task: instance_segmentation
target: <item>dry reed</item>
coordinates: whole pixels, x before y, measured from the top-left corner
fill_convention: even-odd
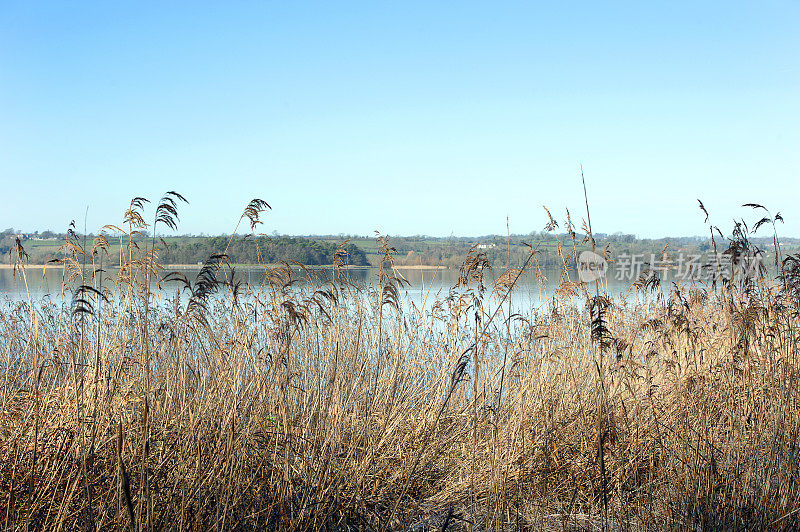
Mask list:
[[[156,237],[140,250],[134,236],[147,226],[141,214],[146,201],[136,197],[125,217],[126,229],[108,226],[126,245],[117,275],[102,275],[105,237],[88,250],[77,235],[64,246],[65,288],[77,295],[71,305],[21,301],[0,311],[0,405],[0,525],[5,529],[358,529],[616,529],[635,530],[721,528],[796,529],[800,524],[798,349],[800,257],[788,257],[778,283],[763,274],[750,278],[722,275],[716,289],[675,285],[667,296],[614,298],[604,290],[580,296],[567,271],[545,310],[514,315],[503,303],[525,268],[500,272],[496,286],[485,287],[488,263],[476,249],[467,256],[458,285],[426,312],[403,308],[401,290],[405,280],[392,269],[392,250],[386,237],[379,237],[383,259],[375,288],[355,286],[347,276],[345,253],[338,253],[332,280],[310,277],[302,286],[290,266],[265,267],[261,285],[241,287],[223,254],[212,256],[194,280],[160,270]],[[174,229],[178,194],[161,200],[156,221]],[[266,204],[255,199],[244,211],[253,231]],[[741,256],[751,253],[744,230],[728,243]],[[660,280],[648,276],[639,288],[650,291]],[[178,293],[161,288],[169,281],[180,281]],[[24,276],[24,250],[18,246],[19,272]],[[163,279],[152,290],[149,278]]]

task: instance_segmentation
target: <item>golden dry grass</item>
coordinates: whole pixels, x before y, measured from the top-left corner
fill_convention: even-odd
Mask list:
[[[760,277],[755,285],[709,290],[697,287],[675,288],[668,298],[572,298],[558,290],[544,311],[509,316],[502,299],[518,274],[498,275],[503,286],[485,286],[481,257],[469,255],[459,284],[427,312],[398,308],[399,280],[387,260],[374,288],[351,286],[344,268],[336,268],[331,282],[312,278],[301,288],[287,267],[266,269],[261,287],[244,288],[227,281],[224,257],[213,259],[182,296],[148,288],[147,278],[158,272],[154,250],[130,250],[118,275],[93,275],[103,254],[75,246],[64,279],[84,297],[69,304],[21,302],[0,312],[0,406],[0,525],[5,529],[351,529],[355,530],[526,529],[791,529],[800,526],[798,362],[798,300],[790,285]]]

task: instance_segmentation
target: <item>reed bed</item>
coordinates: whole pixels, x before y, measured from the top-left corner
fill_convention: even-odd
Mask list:
[[[615,297],[599,286],[576,284],[565,267],[559,287],[539,309],[513,309],[507,296],[522,275],[539,275],[534,252],[522,268],[510,268],[489,282],[487,260],[472,249],[450,294],[419,309],[402,303],[403,278],[393,267],[390,240],[379,237],[383,258],[379,276],[369,287],[350,283],[342,252],[329,279],[308,272],[302,285],[290,265],[264,266],[258,283],[240,284],[222,252],[211,257],[194,280],[159,269],[156,229],[176,223],[181,196],[168,194],[157,204],[150,246],[135,245],[136,232],[145,227],[143,198],[134,199],[122,226],[105,228],[127,245],[121,257],[104,256],[104,237],[88,242],[75,233],[63,249],[65,298],[8,304],[0,314],[0,442],[0,525],[5,529],[169,529],[384,530],[795,529],[800,527],[798,344],[800,299],[796,257],[781,258],[779,278],[720,276],[717,286],[661,286],[656,272],[647,272],[638,283],[639,296]],[[253,200],[241,218],[255,231],[267,204]],[[728,242],[741,257],[752,251],[742,231]],[[574,232],[563,242],[565,265],[574,258]],[[16,250],[19,282],[27,282],[22,246]],[[183,288],[178,293],[164,289],[170,282]]]

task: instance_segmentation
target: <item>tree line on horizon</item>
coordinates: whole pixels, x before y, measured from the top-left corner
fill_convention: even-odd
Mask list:
[[[333,263],[334,256],[340,244],[347,255],[347,263],[354,266],[366,266],[370,264],[363,249],[352,243],[333,242],[313,239],[283,236],[273,238],[262,236],[256,238],[237,236],[232,237],[226,236],[204,237],[168,237],[163,240],[159,239],[159,261],[164,264],[203,264],[211,255],[223,253],[228,255],[230,262],[240,264],[272,264],[282,262],[297,262],[307,265],[329,265]],[[41,237],[30,235],[20,236],[12,230],[0,232],[0,257],[3,263],[9,263],[11,248],[18,237],[27,251],[29,264],[42,264],[63,257],[59,247],[67,241],[67,234],[56,234]],[[118,253],[119,245],[116,238],[108,238],[110,244],[109,259],[113,262]],[[146,235],[141,235],[135,239],[143,250],[148,244]],[[91,242],[97,235],[90,234],[85,236]]]
[[[313,266],[332,264],[337,247],[343,243],[348,255],[348,263],[354,266],[375,266],[378,261],[378,245],[375,237],[353,236],[275,236],[262,235],[257,237],[236,235],[200,236],[165,236],[160,253],[161,262],[171,264],[201,264],[212,254],[226,252],[232,263],[245,264],[296,262]],[[491,265],[498,268],[507,264],[517,268],[527,257],[529,244],[537,250],[541,267],[558,266],[561,262],[556,245],[556,236],[571,249],[573,240],[568,233],[533,232],[526,235],[490,235],[473,237],[388,236],[396,266],[437,266],[457,269],[473,245],[485,253]],[[692,236],[655,239],[641,239],[631,234],[617,233],[613,234],[595,233],[596,248],[602,250],[608,247],[613,253],[635,254],[660,253],[666,245],[670,252],[680,251],[706,253],[713,249],[710,238]],[[0,260],[7,264],[16,238],[20,238],[28,254],[30,264],[43,264],[60,256],[59,248],[67,239],[67,235],[50,231],[22,234],[10,228],[0,232]],[[574,241],[578,251],[590,248],[583,234],[574,233]],[[787,249],[800,249],[800,239],[788,237],[780,239]],[[768,248],[771,238],[757,237],[752,239],[755,244]],[[108,237],[112,258],[119,244],[116,238]],[[144,232],[135,240],[141,240],[142,246],[150,237]],[[96,235],[87,234],[86,239],[92,240]]]
[[[164,264],[190,264],[203,263],[211,254],[224,252],[232,263],[247,264],[290,262],[296,262],[307,265],[332,265],[338,245],[334,243],[310,239],[283,236],[275,238],[263,236],[255,238],[237,236],[233,238],[221,236],[179,240],[167,246],[159,255]],[[344,243],[343,248],[347,253],[347,263],[354,266],[367,266],[369,263],[363,250],[352,243]]]

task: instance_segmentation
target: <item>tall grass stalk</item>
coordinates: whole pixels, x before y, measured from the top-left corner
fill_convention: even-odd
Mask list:
[[[212,256],[194,280],[173,272],[150,284],[158,271],[155,232],[140,248],[145,200],[133,201],[122,225],[105,228],[128,244],[117,272],[104,272],[103,239],[88,248],[74,237],[64,249],[65,282],[80,295],[71,310],[33,299],[5,305],[0,312],[0,525],[6,529],[282,529],[479,529],[794,529],[800,527],[800,396],[797,390],[800,313],[800,257],[784,257],[778,280],[765,273],[744,276],[737,268],[715,286],[681,284],[661,288],[651,277],[637,286],[641,296],[614,300],[600,286],[593,296],[569,277],[578,246],[559,248],[564,264],[558,288],[536,309],[510,308],[509,300],[523,274],[541,275],[534,248],[524,264],[510,264],[493,280],[485,257],[475,248],[465,258],[458,284],[445,296],[420,309],[404,308],[402,276],[391,266],[392,247],[384,240],[386,259],[373,287],[353,284],[341,254],[330,279],[307,270],[304,284],[290,265],[265,265],[261,284],[240,285],[223,253]],[[756,254],[743,228],[726,240],[728,248],[740,256]]]

